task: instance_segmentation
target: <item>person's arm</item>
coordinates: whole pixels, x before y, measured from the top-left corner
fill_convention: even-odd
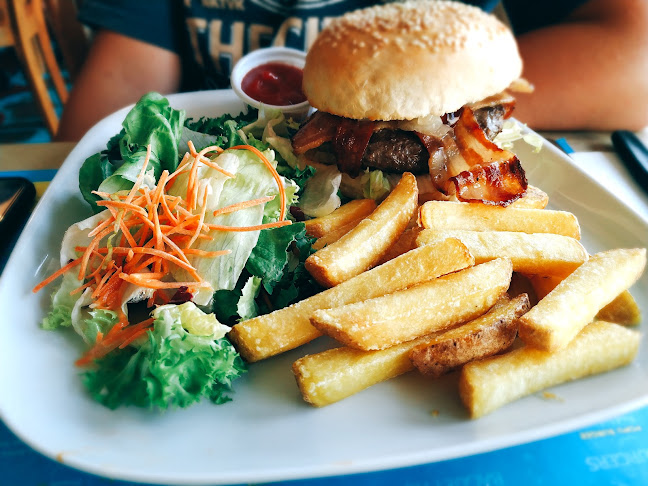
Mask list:
[[[56,137],[60,141],[75,141],[80,139],[90,127],[107,115],[131,103],[135,102],[144,94],[150,91],[157,91],[164,94],[178,91],[180,83],[181,67],[179,56],[174,52],[110,31],[102,30],[97,33],[81,71],[75,82],[68,101],[65,106]]]
[[[572,13],[563,23],[539,29],[519,36],[518,41],[524,64],[523,76],[536,86],[532,95],[517,94],[516,117],[534,129],[557,130],[602,130],[623,129],[638,130],[648,125],[648,2],[644,0],[590,0]]]

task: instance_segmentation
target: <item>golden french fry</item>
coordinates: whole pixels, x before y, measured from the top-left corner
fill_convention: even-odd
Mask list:
[[[317,407],[321,407],[341,400],[373,385],[397,376],[413,369],[413,364],[409,358],[409,354],[412,348],[424,338],[421,338],[382,350],[374,351],[364,351],[346,347],[335,348],[301,358],[293,364],[293,370],[300,390],[305,401]]]
[[[387,251],[381,258],[378,263],[378,265],[390,260],[417,247],[416,242],[418,235],[422,230],[422,227],[415,226],[405,230],[398,239]]]
[[[504,257],[512,259],[514,271],[529,274],[555,275],[564,276],[568,275],[588,259],[588,253],[579,241],[570,237],[546,233],[537,233],[531,234],[520,232],[494,231],[438,230],[432,230],[426,229],[421,232],[416,241],[419,246],[451,237],[461,240],[469,249],[475,258],[477,264],[497,258]]]
[[[334,308],[317,310],[312,314],[311,323],[321,331],[352,348],[367,350],[383,349],[457,324],[474,318],[486,312],[508,288],[511,279],[512,265],[509,259],[497,259],[399,291],[379,297]]]
[[[536,187],[529,184],[524,194],[518,199],[509,205],[508,208],[525,208],[544,209],[548,205],[549,199],[548,194]]]
[[[362,219],[358,219],[336,229],[331,231],[319,238],[314,242],[312,246],[315,250],[319,250],[337,241],[352,229],[355,228]]]
[[[315,310],[334,307],[373,298],[400,290],[473,265],[474,259],[463,244],[457,240],[449,239],[438,245],[418,248],[359,275],[339,285],[282,309],[236,324],[228,335],[246,361],[258,361],[302,345],[320,336],[321,332],[310,324],[310,317]]]
[[[637,303],[629,291],[625,290],[620,294],[610,303],[601,309],[597,315],[597,319],[624,325],[638,325],[641,321],[641,312]]]
[[[590,259],[562,281],[557,286],[526,314],[520,318],[519,336],[524,342],[531,346],[550,351],[565,347],[581,329],[594,319],[599,310],[609,303],[623,291],[627,289],[639,278],[646,264],[646,249],[617,249],[594,254]]]
[[[308,235],[316,238],[320,238],[353,222],[357,222],[372,213],[376,208],[376,202],[372,199],[355,199],[341,206],[328,215],[305,221],[306,231]]]
[[[308,257],[305,263],[305,267],[318,283],[326,287],[332,287],[374,266],[391,245],[396,241],[407,226],[418,206],[418,191],[415,177],[410,173],[404,173],[399,183],[371,215],[364,219],[354,228],[336,242],[319,250]]]
[[[634,298],[628,290],[624,290],[611,302],[600,310],[596,316],[596,319],[624,325],[638,325],[641,320],[641,312]],[[538,299],[541,299],[554,289],[562,280],[562,278],[549,276],[531,275],[529,279],[536,293]]]
[[[587,376],[605,372],[629,364],[636,356],[640,340],[639,333],[615,324],[599,321],[588,325],[565,347],[555,352],[548,352],[527,346],[516,349],[505,354],[469,363],[462,368],[459,385],[460,395],[472,418],[477,418],[487,414],[508,403],[552,386]]]
[[[540,300],[552,291],[565,277],[552,276],[538,275],[528,275],[529,279],[536,293],[538,299]]]
[[[478,203],[472,203],[441,201],[429,201],[422,205],[420,209],[419,219],[424,228],[438,230],[459,229],[477,231],[512,231],[530,233],[551,233],[580,239],[580,228],[576,217],[570,212],[541,209],[519,208],[506,208]]]
[[[529,299],[525,293],[511,300],[507,297],[503,297],[485,314],[469,322],[447,331],[439,333],[433,337],[424,339],[422,343],[416,345],[410,352],[410,358],[415,367],[424,375],[438,377],[471,361],[494,355],[508,349],[516,338],[518,326],[517,319],[530,309]]]

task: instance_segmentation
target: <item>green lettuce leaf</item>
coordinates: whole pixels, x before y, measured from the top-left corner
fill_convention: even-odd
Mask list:
[[[252,275],[262,278],[263,285],[267,292],[272,294],[274,288],[283,277],[289,258],[291,254],[290,249],[291,244],[297,239],[305,235],[305,227],[304,223],[294,223],[291,225],[278,228],[263,230],[259,236],[258,243],[252,252],[246,264],[246,270]]]
[[[157,180],[163,170],[175,171],[179,160],[179,141],[182,135],[185,117],[185,111],[171,108],[167,99],[157,93],[148,93],[142,97],[127,115],[122,125],[123,129],[110,140],[105,150],[86,159],[80,171],[79,180],[79,187],[83,196],[96,213],[101,209],[95,205],[97,198],[91,191],[100,190],[112,193],[118,190],[130,189],[136,180],[145,159],[147,145],[151,144],[151,155],[148,165],[152,177]]]
[[[290,226],[262,231],[264,245],[259,244],[254,250],[246,266],[247,271],[262,278],[262,292],[266,292],[263,298],[259,297],[256,301],[259,315],[265,314],[311,296],[323,289],[316,283],[304,266],[305,259],[314,252],[312,245],[314,240],[306,235],[305,225],[301,223],[294,223]]]
[[[95,203],[100,199],[98,195],[92,194],[92,191],[97,190],[103,181],[111,176],[116,169],[115,164],[111,162],[104,152],[100,152],[86,159],[82,165],[79,172],[79,188],[81,193],[84,198],[91,206],[96,213],[104,209],[98,207]]]
[[[60,285],[56,291],[51,295],[51,308],[41,322],[41,328],[48,330],[54,330],[61,327],[68,327],[72,325],[72,312],[75,305],[80,296],[79,293],[73,295],[69,294],[80,285],[80,284],[74,272],[67,272],[63,277]]]
[[[216,118],[203,117],[197,120],[189,119],[185,122],[185,127],[191,131],[203,133],[214,137],[213,144],[226,148],[247,143],[245,137],[240,130],[245,126],[257,119],[257,110],[251,109],[247,112],[242,112],[236,116],[229,114],[225,114]],[[197,150],[200,147],[196,146]]]
[[[246,371],[245,364],[229,341],[221,335],[220,324],[215,325],[215,332],[209,336],[197,335],[187,330],[187,315],[191,319],[207,319],[197,314],[203,312],[189,304],[163,306],[156,310],[153,330],[148,332],[146,338],[137,345],[114,351],[96,362],[96,367],[84,373],[83,382],[94,399],[112,409],[125,405],[161,409],[186,407],[206,398],[215,403],[223,403],[230,400],[227,394],[231,389],[232,382]],[[200,326],[203,331],[210,326]]]

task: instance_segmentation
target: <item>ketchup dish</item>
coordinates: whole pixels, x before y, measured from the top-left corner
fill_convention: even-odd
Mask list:
[[[281,47],[270,47],[256,50],[241,58],[233,68],[231,76],[231,86],[235,93],[248,105],[256,108],[265,107],[279,109],[288,116],[298,119],[305,117],[309,113],[310,106],[301,88],[305,58],[305,52],[294,49]]]

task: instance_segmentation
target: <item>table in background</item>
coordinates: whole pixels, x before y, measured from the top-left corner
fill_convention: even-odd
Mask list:
[[[311,486],[367,486],[371,485],[408,486],[450,486],[585,485],[611,485],[642,486],[648,484],[648,406],[638,410],[580,430],[540,441],[467,457],[407,468],[328,478],[280,482],[274,485]],[[0,486],[98,486],[105,485],[122,486],[137,484],[103,478],[80,472],[45,457],[32,450],[15,436],[0,421]],[[601,178],[612,177],[612,183],[621,184],[632,195],[631,206],[648,221],[648,196],[629,177],[611,151],[609,134],[553,134],[546,134],[552,140],[565,138],[575,151],[573,157],[579,165],[587,167]],[[26,145],[0,145],[0,173],[23,176],[35,182],[40,195],[74,144],[69,143],[53,143]],[[641,138],[648,138],[646,131]]]

